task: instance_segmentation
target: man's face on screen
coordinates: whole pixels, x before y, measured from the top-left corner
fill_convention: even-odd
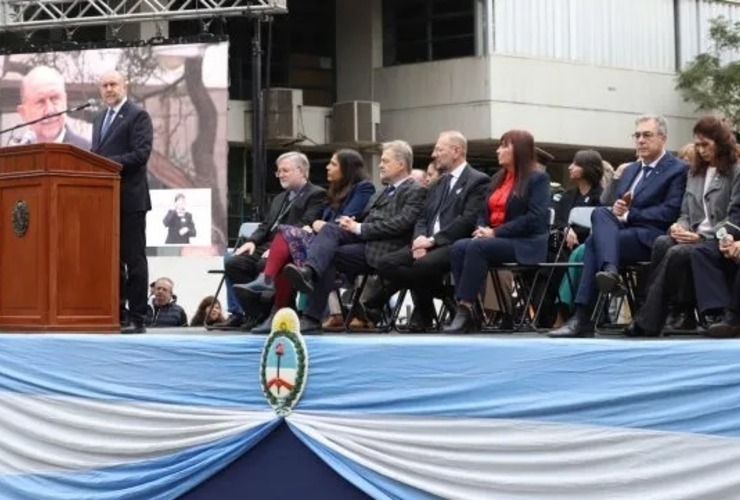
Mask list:
[[[100,84],[100,91],[101,97],[106,106],[110,107],[114,107],[120,103],[124,98],[126,94],[126,85],[121,75],[114,71],[105,73],[101,79]]]
[[[36,120],[42,117],[62,111],[67,108],[67,100],[64,81],[61,75],[55,71],[47,68],[40,68],[31,72],[24,81],[22,92],[22,101],[17,109],[24,122]],[[65,122],[65,115],[61,115],[45,119],[30,126],[31,130],[35,133],[37,142],[53,142],[62,132]]]

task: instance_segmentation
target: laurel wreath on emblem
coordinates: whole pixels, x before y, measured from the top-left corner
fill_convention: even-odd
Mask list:
[[[21,200],[15,204],[12,214],[12,224],[13,230],[17,237],[21,238],[25,235],[29,226],[29,210],[26,202]]]
[[[260,380],[264,395],[277,414],[281,416],[288,416],[301,396],[305,387],[308,365],[308,356],[304,340],[298,329],[298,317],[293,309],[285,308],[277,312],[273,320],[272,332],[266,340],[263,348],[260,367]],[[294,353],[295,359],[289,360],[295,364],[295,371],[286,376],[284,368],[281,374],[281,359]],[[285,388],[285,396],[276,396],[273,392],[274,388],[279,393]],[[269,359],[277,359],[276,365],[270,365]],[[286,350],[285,343],[289,343],[293,347]],[[275,357],[271,358],[271,353],[274,353]]]

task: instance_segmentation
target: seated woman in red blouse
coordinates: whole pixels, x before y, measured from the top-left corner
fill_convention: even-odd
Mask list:
[[[453,244],[451,252],[451,264],[458,306],[453,322],[443,329],[445,333],[466,333],[479,329],[480,324],[474,313],[473,304],[485,283],[488,267],[508,262],[515,262],[527,265],[545,262],[547,254],[549,212],[549,178],[547,174],[536,170],[534,138],[528,131],[512,130],[503,134],[497,151],[498,163],[502,168],[492,177],[490,193],[477,226],[471,238],[460,240]]]

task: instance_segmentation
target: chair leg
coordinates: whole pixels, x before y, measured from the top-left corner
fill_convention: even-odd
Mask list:
[[[367,282],[369,275],[362,275],[361,284],[353,290],[351,306],[345,317],[345,331],[350,331],[349,325],[350,325],[352,319],[355,315],[360,302],[360,298],[363,291]]]

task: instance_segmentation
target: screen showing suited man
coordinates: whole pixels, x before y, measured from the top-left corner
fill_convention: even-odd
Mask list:
[[[72,131],[67,121],[67,114],[62,112],[68,109],[66,86],[64,78],[58,70],[47,66],[36,66],[27,73],[21,80],[20,92],[21,102],[18,106],[17,110],[23,122],[31,122],[47,117],[30,125],[23,135],[16,143],[23,144],[51,142],[72,144],[88,151],[91,146],[90,141]]]

